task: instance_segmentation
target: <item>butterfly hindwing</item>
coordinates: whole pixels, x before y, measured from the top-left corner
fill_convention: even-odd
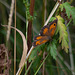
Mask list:
[[[43,38],[43,36],[38,35],[34,37],[34,40],[39,40]]]
[[[49,39],[48,36],[40,36],[40,35],[35,38],[36,39],[33,43],[34,48],[35,47],[42,44],[46,43]],[[38,37],[42,37],[43,38],[41,38]],[[40,38],[39,39],[38,39],[36,38]]]

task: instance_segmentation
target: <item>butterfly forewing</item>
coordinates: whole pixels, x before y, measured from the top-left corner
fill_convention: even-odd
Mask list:
[[[40,32],[40,35],[45,36],[47,35],[48,36],[49,31],[48,33],[49,28],[48,30],[49,26],[47,25],[43,27]]]
[[[57,19],[52,22],[51,23],[49,26],[49,33],[51,34],[49,34],[52,38],[54,34],[56,29],[57,23]]]

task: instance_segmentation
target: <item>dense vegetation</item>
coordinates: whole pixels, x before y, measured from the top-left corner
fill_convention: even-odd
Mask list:
[[[42,75],[74,75],[75,73],[75,35],[75,5],[74,0],[62,0],[62,2],[54,0],[0,0],[0,74],[9,75],[15,75],[19,69],[20,67],[21,71],[21,75]],[[52,40],[45,43],[34,48],[32,45],[34,36],[39,35],[41,28],[46,24],[55,20],[57,18],[58,20],[57,27],[54,35],[52,38]],[[27,52],[32,48],[30,47],[33,47],[30,55],[26,56]],[[48,22],[48,18],[52,13],[54,14],[49,19],[49,21]],[[59,6],[56,5],[59,4]],[[55,7],[57,6],[58,8]],[[8,28],[7,26],[8,24]],[[22,56],[22,60],[21,58]],[[53,12],[54,10],[54,13]]]

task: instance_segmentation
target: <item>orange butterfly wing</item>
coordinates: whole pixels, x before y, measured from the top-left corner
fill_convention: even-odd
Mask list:
[[[39,45],[43,44],[50,40],[51,40],[51,39],[55,32],[57,24],[57,19],[55,20],[42,28],[40,32],[40,35],[39,35],[35,37],[34,38],[33,46],[35,47]]]
[[[58,20],[57,19],[55,20],[54,21],[50,23],[49,28],[49,32],[51,37],[53,37],[54,34],[57,26],[57,22]]]
[[[48,40],[49,42],[49,40],[48,36],[43,36],[37,35],[39,36],[34,37],[35,42],[34,40],[33,45],[35,47],[42,44],[46,43]]]
[[[44,36],[48,36],[49,31],[48,33],[49,30],[49,26],[47,25],[43,27],[42,28],[40,32],[40,35]]]
[[[57,19],[55,20],[42,28],[40,32],[40,35],[45,36],[43,35],[47,36],[51,36],[51,38],[54,34],[57,24]]]

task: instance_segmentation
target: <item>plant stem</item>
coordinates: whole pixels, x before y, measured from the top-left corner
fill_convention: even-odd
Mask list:
[[[71,40],[70,38],[69,27],[67,27],[68,37],[69,41],[69,48],[70,58],[71,70],[73,75],[75,75],[74,68],[74,63],[72,51]],[[71,19],[68,24],[67,26],[69,25],[72,20],[73,19]],[[65,21],[65,26],[67,23],[67,21]]]
[[[43,61],[37,70],[34,75],[36,75],[44,63],[49,55],[50,54],[48,54]]]
[[[65,26],[68,27],[72,20],[72,17],[71,19],[67,25]]]
[[[28,75],[27,74],[32,65],[34,61],[34,59],[30,64],[24,75]]]
[[[45,0],[43,0],[43,16],[42,20],[42,24],[43,26],[46,20],[46,13],[47,13],[46,9],[47,1]],[[42,75],[45,75],[45,62],[44,62],[42,70]],[[45,59],[45,51],[43,54],[43,59]]]
[[[10,30],[12,29],[10,27],[12,22],[13,10],[14,9],[14,0],[12,0],[12,3],[11,3],[11,9],[10,8],[9,21],[8,21],[8,30],[7,30],[7,43],[9,39],[9,36],[10,36]],[[8,43],[7,44],[8,44]]]
[[[64,73],[64,75],[67,75],[67,73],[65,69],[63,69],[64,67],[63,66],[57,57],[56,56],[56,60],[62,69],[62,70]]]
[[[67,28],[68,34],[69,44],[69,48],[70,58],[71,70],[73,75],[75,75],[74,68],[74,63],[72,51],[71,42],[69,30],[68,26]]]
[[[48,18],[44,25],[48,25],[46,24],[50,21],[49,20],[53,15],[55,11],[59,5],[59,3],[57,2],[54,8],[51,13],[51,14]],[[29,51],[27,55],[25,60],[29,60],[28,59],[34,47],[32,46]],[[17,73],[15,74],[18,75],[20,70],[22,69],[20,68],[19,68]],[[60,0],[60,1],[61,1],[62,0]]]
[[[8,5],[9,4],[4,1],[4,0],[0,0],[0,1],[6,8],[10,9],[10,6]],[[22,21],[26,23],[26,21],[24,17],[22,16],[17,12],[16,13],[16,14]],[[14,13],[16,12],[14,11],[13,9]]]
[[[33,46],[32,46],[27,55],[25,61],[28,60],[29,57],[31,53],[34,48]],[[22,71],[24,66],[20,68],[19,68],[16,74],[16,75],[20,75],[21,71]]]
[[[56,10],[59,5],[58,1],[55,5],[48,18],[44,25],[44,26],[47,25],[50,19]]]
[[[14,32],[14,75],[16,75],[16,29]],[[16,0],[15,1],[15,29],[16,27]]]
[[[69,65],[63,58],[57,50],[57,55],[63,62],[68,68],[70,70],[71,70]]]

